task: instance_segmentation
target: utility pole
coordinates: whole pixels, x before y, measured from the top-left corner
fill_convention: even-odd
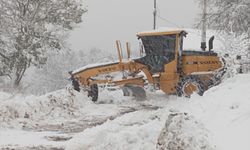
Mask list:
[[[156,23],[157,11],[157,7],[156,0],[154,0],[154,12],[153,10],[154,22],[153,28],[155,31],[156,27]]]
[[[206,49],[206,23],[207,19],[206,21],[207,17],[207,0],[203,0],[203,11],[202,22],[202,26],[201,41],[201,48],[204,52]]]

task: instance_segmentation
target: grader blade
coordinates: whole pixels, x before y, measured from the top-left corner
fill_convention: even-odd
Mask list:
[[[146,93],[143,87],[137,86],[138,85],[127,84],[128,85],[124,85],[122,88],[124,95],[125,96],[133,96],[138,100],[142,100],[146,99]]]

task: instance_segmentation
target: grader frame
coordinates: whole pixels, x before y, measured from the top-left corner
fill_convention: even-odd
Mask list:
[[[146,83],[161,90],[167,94],[176,94],[180,96],[185,96],[190,97],[191,94],[196,91],[200,96],[210,87],[220,82],[220,80],[226,69],[224,67],[224,62],[216,55],[218,54],[209,50],[205,52],[199,51],[183,51],[183,40],[187,33],[183,30],[175,30],[177,31],[143,32],[136,34],[142,41],[146,55],[138,59],[131,59],[130,43],[126,43],[127,57],[125,62],[122,56],[121,42],[116,41],[116,45],[118,52],[119,60],[118,62],[87,66],[84,67],[72,72],[72,77],[79,82],[79,85],[84,89],[88,91],[93,101],[96,101],[98,97],[97,84],[110,84],[116,86],[122,86],[131,85],[138,86],[143,88]],[[126,71],[127,75],[122,77],[120,80],[113,80],[113,78],[108,76],[104,79],[95,79],[96,76],[101,75],[109,74],[113,72],[123,72]],[[145,76],[140,75],[142,71]]]

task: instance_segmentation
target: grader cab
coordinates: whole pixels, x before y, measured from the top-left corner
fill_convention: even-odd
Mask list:
[[[187,51],[183,50],[183,40],[187,33],[183,30],[178,30],[174,31],[163,31],[142,32],[137,34],[143,45],[144,56],[139,58],[133,59],[130,58],[130,48],[129,43],[126,43],[128,57],[125,62],[122,56],[121,44],[118,40],[116,43],[119,57],[119,61],[110,63],[106,63],[94,65],[89,65],[74,71],[71,73],[72,81],[79,83],[74,85],[74,89],[79,89],[79,86],[84,90],[88,92],[88,96],[92,97],[92,101],[97,101],[98,97],[98,85],[105,85],[118,86],[122,87],[125,96],[131,94],[140,98],[145,97],[144,87],[150,87],[157,90],[161,90],[167,94],[189,97],[195,92],[202,96],[204,92],[212,86],[219,84],[226,70],[224,61],[214,52],[209,49],[209,51]],[[116,75],[121,72],[121,75]]]

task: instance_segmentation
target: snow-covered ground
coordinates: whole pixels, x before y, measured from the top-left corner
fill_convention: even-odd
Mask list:
[[[212,88],[201,97],[197,95],[193,95],[190,99],[173,96],[168,96],[161,92],[147,92],[147,100],[143,101],[138,101],[129,97],[123,97],[121,91],[110,91],[102,90],[98,103],[92,103],[87,97],[85,93],[80,93],[70,90],[60,90],[40,97],[32,96],[25,97],[21,95],[13,95],[6,93],[0,93],[0,149],[16,149],[21,150],[28,149],[64,149],[73,150],[92,149],[96,150],[125,149],[125,150],[138,149],[148,150],[165,148],[173,150],[179,146],[186,150],[210,149],[221,150],[250,150],[250,81],[250,74],[242,74],[228,79],[224,80],[222,84]]]

